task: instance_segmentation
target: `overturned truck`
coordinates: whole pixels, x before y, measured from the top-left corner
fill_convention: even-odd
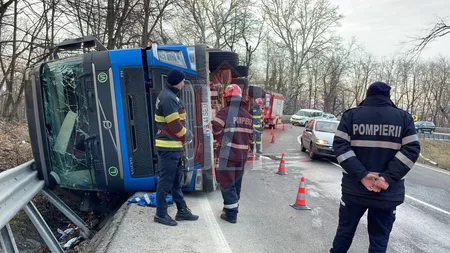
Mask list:
[[[33,154],[39,175],[49,187],[57,186],[70,189],[90,191],[155,191],[157,181],[157,156],[154,147],[154,137],[156,132],[154,114],[156,98],[165,84],[168,72],[175,67],[186,74],[186,83],[179,96],[184,101],[187,114],[186,125],[195,135],[194,141],[186,146],[187,161],[184,191],[212,191],[216,188],[213,138],[209,124],[217,111],[225,104],[221,95],[226,84],[237,83],[243,90],[243,97],[250,111],[252,98],[265,98],[265,93],[260,87],[249,86],[247,78],[248,68],[239,66],[239,58],[236,53],[209,48],[204,45],[187,46],[183,45],[153,45],[147,48],[138,48],[114,50],[108,50],[94,37],[89,36],[65,41],[55,47],[52,60],[40,63],[28,70],[26,92],[26,109]]]

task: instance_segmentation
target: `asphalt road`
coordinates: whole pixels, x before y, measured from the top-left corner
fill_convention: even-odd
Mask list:
[[[155,210],[150,208],[131,206],[125,211],[110,239],[103,239],[108,243],[106,252],[220,252],[228,253],[296,252],[329,252],[337,226],[340,192],[341,170],[339,166],[326,160],[311,161],[305,153],[301,153],[297,139],[303,130],[298,126],[280,133],[275,143],[269,145],[265,144],[264,157],[248,167],[244,178],[240,204],[240,211],[237,224],[230,224],[219,219],[223,204],[220,191],[206,194],[200,193],[186,195],[187,203],[193,211],[201,216],[197,222],[182,222],[175,228],[163,226],[152,222]],[[406,179],[407,199],[397,210],[397,217],[391,237],[388,252],[428,252],[433,253],[450,252],[450,173],[438,169],[415,166]],[[367,252],[368,242],[366,215],[362,217],[350,252]],[[288,205],[295,201],[301,176],[306,177],[307,205],[312,209],[308,211],[297,211]],[[276,158],[285,152],[286,168],[289,175],[280,176],[276,174],[279,162]],[[176,211],[172,206],[170,213],[173,217]]]

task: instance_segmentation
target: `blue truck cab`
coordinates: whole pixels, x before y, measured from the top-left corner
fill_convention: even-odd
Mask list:
[[[236,53],[209,49],[206,45],[187,46],[183,45],[153,45],[147,48],[138,48],[114,50],[107,50],[93,37],[89,36],[73,40],[65,41],[55,48],[54,59],[37,64],[28,71],[25,96],[28,125],[35,164],[41,178],[45,180],[47,186],[57,186],[74,190],[125,192],[140,191],[155,191],[157,181],[157,157],[154,147],[154,138],[156,131],[154,121],[154,108],[158,94],[165,84],[169,69],[177,68],[186,74],[186,84],[180,94],[180,98],[184,101],[187,114],[186,127],[194,133],[196,139],[184,149],[188,160],[184,185],[184,191],[211,191],[215,189],[213,147],[213,139],[209,125],[211,118],[211,92],[209,85],[211,69],[227,67],[235,68],[239,60]],[[97,47],[97,51],[85,52],[61,58],[60,54],[75,50],[85,50],[89,47]]]

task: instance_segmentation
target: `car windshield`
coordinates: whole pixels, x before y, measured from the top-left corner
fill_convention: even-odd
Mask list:
[[[313,117],[315,113],[316,112],[310,111],[299,111],[295,114],[298,116],[300,116]]]
[[[316,121],[315,131],[324,132],[334,133],[336,131],[339,124],[338,122],[332,122],[318,121],[317,123]]]

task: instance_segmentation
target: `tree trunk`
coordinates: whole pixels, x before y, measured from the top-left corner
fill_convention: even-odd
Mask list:
[[[113,0],[108,0],[107,7],[107,16],[106,20],[107,28],[107,40],[108,38],[107,48],[111,50],[112,49],[114,49],[115,45],[114,31],[115,25],[115,19],[116,21],[115,14],[115,1]]]

